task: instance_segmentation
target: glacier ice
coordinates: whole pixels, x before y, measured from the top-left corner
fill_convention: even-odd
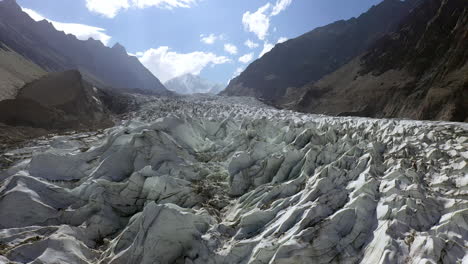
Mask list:
[[[154,98],[146,101],[140,110],[129,115],[120,125],[98,133],[84,133],[54,137],[41,141],[38,145],[8,152],[9,157],[21,154],[16,164],[0,174],[0,263],[213,263],[463,263],[468,261],[468,125],[459,123],[337,117],[304,114],[274,109],[250,98],[234,97],[196,96],[179,99],[169,98]]]

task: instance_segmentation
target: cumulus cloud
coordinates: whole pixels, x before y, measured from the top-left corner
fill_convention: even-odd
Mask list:
[[[233,74],[233,77],[232,75],[231,80],[239,76],[244,70],[244,68],[242,67],[238,67]],[[229,79],[228,84],[230,81]]]
[[[238,50],[236,46],[232,44],[229,43],[224,45],[224,50],[230,54],[232,54],[233,55],[238,53]]]
[[[220,35],[210,34],[209,35],[201,34],[200,37],[200,41],[206,44],[212,45],[213,44],[217,41],[219,40],[223,40],[225,38],[224,35]]]
[[[133,0],[131,1],[133,5],[139,8],[143,8],[155,6],[156,7],[169,9],[178,8],[189,8],[196,3],[196,0]]]
[[[216,40],[217,39],[215,35],[213,34],[211,34],[207,36],[203,35],[199,36],[201,37],[201,42],[205,43],[206,44],[214,44],[214,43]]]
[[[243,44],[246,45],[248,48],[253,49],[259,47],[259,44],[254,42],[249,39]]]
[[[247,54],[246,54],[242,56],[238,59],[240,61],[238,62],[247,63],[253,60],[254,54],[255,53],[249,53]]]
[[[272,13],[271,11],[271,16],[275,16],[279,14],[287,8],[292,2],[292,0],[278,0],[273,8]]]
[[[177,53],[166,46],[162,46],[156,49],[152,49],[142,52],[137,52],[136,54],[140,61],[157,77],[163,82],[165,82],[175,77],[190,73],[198,76],[205,67],[231,62],[231,60],[224,56],[218,56],[210,52],[199,52],[199,51],[188,53]]]
[[[277,42],[278,43],[282,43],[288,40],[288,38],[284,37],[280,37]]]
[[[86,7],[91,11],[105,16],[109,18],[113,18],[122,10],[130,8],[140,8],[155,7],[168,9],[181,8],[190,8],[198,0],[86,0]]]
[[[260,54],[259,57],[259,58],[263,56],[265,54],[272,50],[274,46],[273,44],[266,42],[265,41],[263,49]]]
[[[265,40],[263,50],[261,52],[259,56],[259,58],[261,57],[270,51],[274,48],[275,44],[269,43],[270,42],[266,41]],[[281,43],[282,43],[288,40],[288,38],[282,37],[280,37],[276,43],[276,44]]]
[[[256,12],[252,13],[248,11],[243,14],[242,22],[244,27],[244,29],[257,35],[260,40],[264,40],[268,32],[270,24],[270,18],[268,14],[269,9],[271,8],[271,4],[267,2],[267,4],[259,8]]]
[[[273,6],[271,3],[268,3],[258,9],[256,12],[252,13],[248,11],[243,14],[242,22],[245,30],[254,33],[260,40],[264,40],[268,34],[269,29],[270,25],[270,18],[279,14],[287,8],[292,2],[292,0],[278,0]]]
[[[128,0],[86,0],[86,6],[88,10],[105,16],[111,18],[115,17],[120,10],[129,8],[130,6]]]
[[[96,40],[100,40],[104,45],[108,44],[111,37],[105,33],[105,29],[97,27],[82,24],[72,23],[65,23],[59,22],[46,18],[37,12],[33,10],[26,8],[21,9],[30,16],[33,20],[37,21],[46,20],[52,23],[57,30],[65,32],[67,34],[71,34],[75,35],[78,39],[82,40],[86,40],[92,38]]]

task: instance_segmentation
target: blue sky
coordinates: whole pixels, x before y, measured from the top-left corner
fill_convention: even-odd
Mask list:
[[[81,39],[93,38],[102,40],[108,47],[118,42],[125,46],[128,52],[136,56],[163,82],[182,74],[189,73],[198,74],[207,79],[221,83],[226,83],[253,61],[280,41],[296,37],[313,29],[341,19],[348,19],[359,15],[382,0],[40,0],[16,0],[35,20],[46,19],[51,20],[57,29],[76,35]],[[245,42],[250,40],[249,45]]]

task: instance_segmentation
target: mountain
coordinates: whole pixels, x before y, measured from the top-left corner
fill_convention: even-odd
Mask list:
[[[109,112],[105,105],[99,98],[102,92],[92,86],[83,79],[81,73],[75,69],[70,71],[50,73],[40,78],[25,85],[19,92],[15,99],[9,99],[0,101],[0,122],[12,126],[24,126],[56,130],[57,129],[87,129],[108,127],[113,125]]]
[[[312,81],[315,81],[334,71],[365,51],[378,39],[387,33],[395,29],[399,22],[416,6],[419,1],[415,0],[402,1],[398,0],[385,0],[381,3],[373,7],[361,16],[345,21],[339,21],[316,29],[297,38],[278,44],[268,53],[248,66],[246,70],[230,82],[223,95],[230,95],[253,96],[275,104],[281,101],[288,91],[301,87]]]
[[[49,72],[57,72],[75,69],[79,70],[85,79],[97,86],[109,86],[119,89],[142,89],[164,94],[169,93],[158,79],[147,69],[142,65],[136,57],[129,56],[123,46],[116,44],[111,48],[105,46],[99,41],[91,39],[84,41],[79,40],[73,35],[64,33],[55,29],[51,23],[45,20],[37,22],[29,17],[14,0],[2,0],[0,4],[0,43],[2,47],[7,47]]]
[[[289,97],[290,107],[301,111],[315,113],[380,117],[399,117],[415,119],[447,120],[468,122],[468,6],[465,0],[426,0],[405,19],[396,31],[381,38],[364,54],[333,73],[316,82],[312,82],[301,89],[300,94]]]
[[[32,81],[46,74],[46,71],[40,67],[4,45],[0,44],[0,101],[7,99],[14,99],[18,93],[19,89],[27,83]]]
[[[186,74],[181,76],[174,78],[168,81],[164,85],[170,90],[176,92],[180,94],[185,94],[206,93],[217,94],[225,88],[222,84],[217,84],[209,81],[197,75],[190,74]]]

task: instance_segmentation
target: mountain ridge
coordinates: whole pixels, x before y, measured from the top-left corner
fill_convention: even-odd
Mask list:
[[[124,47],[117,43],[111,48],[105,46],[100,41],[89,39],[85,41],[79,40],[73,35],[56,30],[52,24],[45,20],[37,22],[28,16],[14,0],[5,0],[0,2],[0,43],[2,43],[49,72],[57,72],[76,69],[82,72],[86,80],[97,86],[110,87],[118,89],[137,89],[150,90],[156,93],[165,94],[171,94],[158,79],[134,57],[128,55]]]
[[[312,82],[298,90],[297,94],[291,95],[284,107],[305,112],[337,115],[353,115],[383,118],[387,117],[396,118],[427,119],[433,120],[468,121],[468,52],[466,48],[468,41],[468,9],[466,2],[458,0],[445,1],[439,0],[427,0],[402,22],[397,31],[381,38],[366,53],[329,75],[316,82]]]
[[[371,8],[357,18],[337,21],[325,26],[319,27],[294,39],[278,44],[261,58],[249,65],[245,71],[231,81],[226,89],[221,94],[226,95],[239,95],[252,96],[275,104],[284,97],[288,89],[299,88],[312,81],[320,79],[327,74],[331,73],[363,52],[376,40],[396,27],[401,19],[407,15],[420,2],[416,0],[399,1],[395,0],[386,0]]]
[[[221,84],[218,84],[205,79],[198,75],[194,75],[189,73],[174,78],[164,83],[164,85],[170,90],[182,94],[186,94],[207,93],[216,94],[220,92],[225,87]]]

